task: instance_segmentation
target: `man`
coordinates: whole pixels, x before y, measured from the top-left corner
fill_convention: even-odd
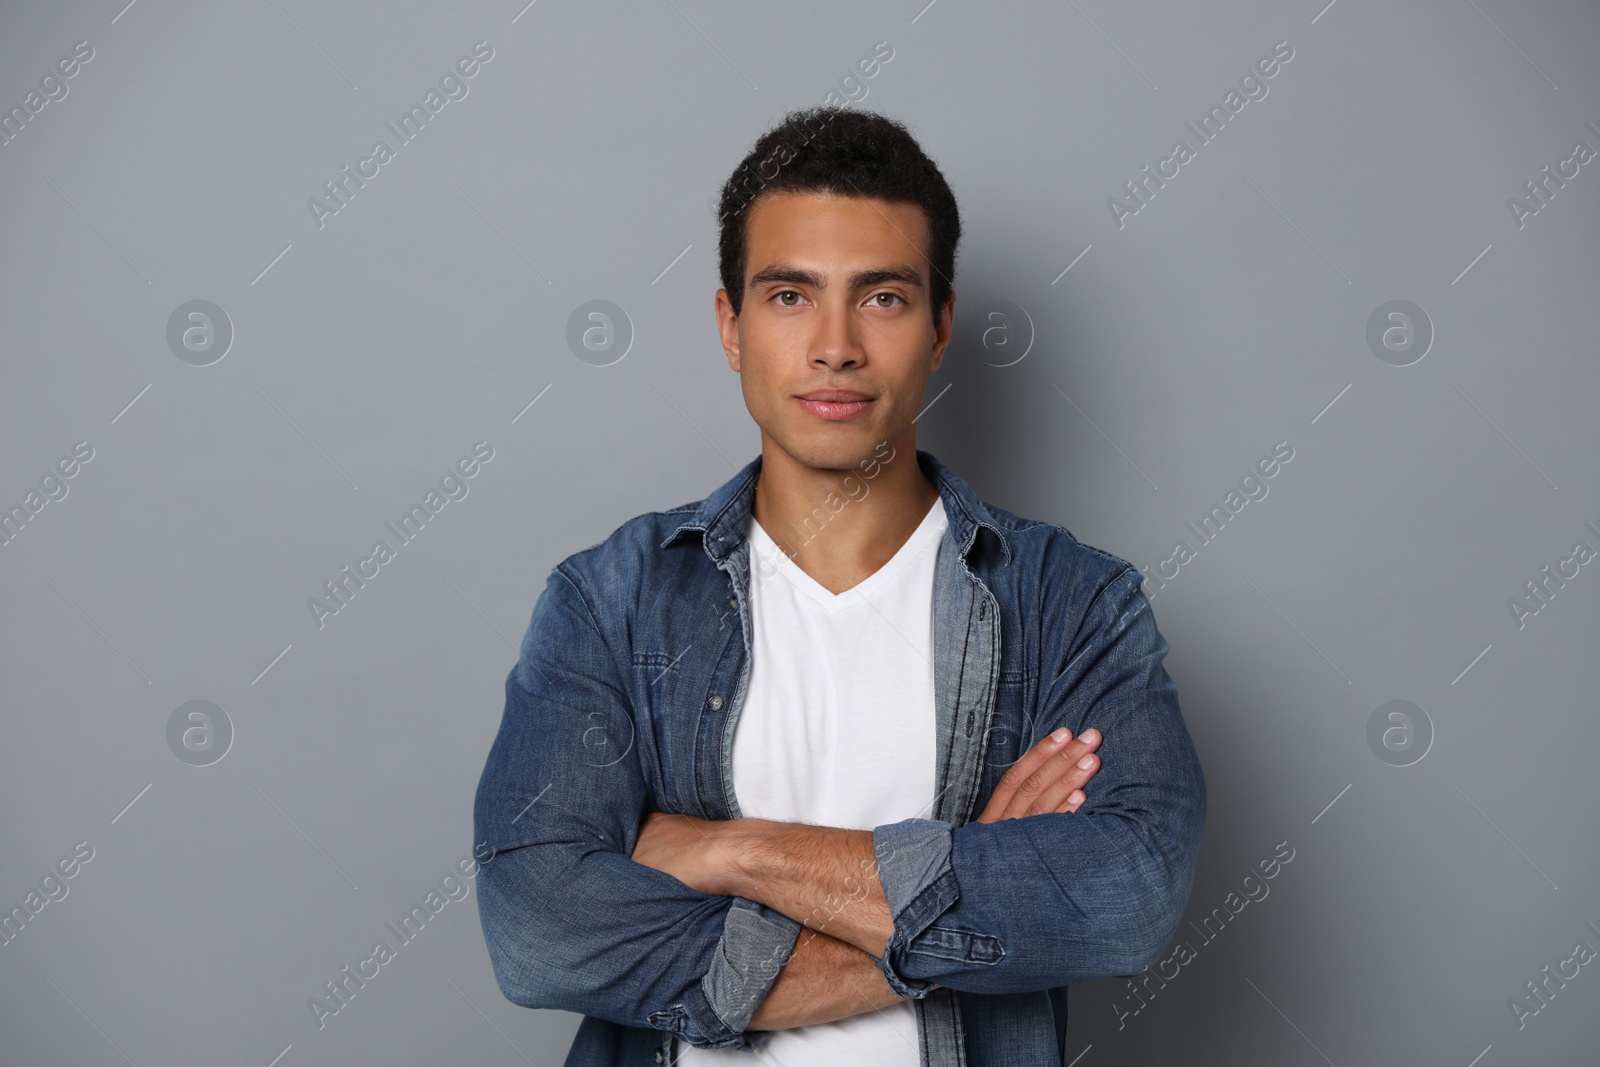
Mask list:
[[[792,114],[759,141],[724,186],[717,314],[723,346],[761,436],[761,454],[704,500],[640,516],[553,569],[506,684],[506,710],[475,798],[482,924],[500,989],[516,1004],[583,1013],[568,1067],[659,1062],[1007,1066],[1062,1063],[1068,983],[1139,972],[1163,953],[1189,899],[1206,806],[1204,777],[1162,661],[1167,649],[1130,563],[1076,541],[1067,530],[983,503],[951,469],[915,446],[915,419],[951,336],[959,213],[946,181],[901,124],[868,112],[820,109]]]

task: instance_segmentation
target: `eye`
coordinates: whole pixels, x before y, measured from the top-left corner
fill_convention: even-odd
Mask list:
[[[891,292],[881,292],[873,295],[870,299],[875,300],[884,297],[888,297],[903,304],[906,303],[903,297]],[[890,304],[878,304],[874,306],[885,307],[891,307],[896,305]]]
[[[774,294],[773,299],[779,299],[782,306],[789,307],[795,307],[797,304],[781,300],[782,297],[788,296],[803,297],[798,291],[790,289],[781,290]]]

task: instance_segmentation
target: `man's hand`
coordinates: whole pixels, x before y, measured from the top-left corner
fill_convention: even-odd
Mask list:
[[[734,895],[728,875],[734,868],[733,846],[724,837],[738,821],[713,821],[687,815],[650,812],[644,819],[631,857],[634,861],[670,875],[697,891],[719,895]]]
[[[1076,739],[1063,727],[1040,741],[1006,771],[976,822],[984,823],[1045,813],[1076,811],[1085,798],[1082,790],[1099,767],[1098,757],[1092,755],[1103,736],[1091,727]],[[1087,759],[1088,767],[1079,766]]]

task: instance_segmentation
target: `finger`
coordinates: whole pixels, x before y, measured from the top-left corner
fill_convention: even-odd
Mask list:
[[[1078,810],[1086,800],[1082,790],[1074,790],[1053,809],[1051,813],[1069,813]]]
[[[1054,811],[1073,794],[1082,791],[1101,766],[1098,754],[1090,752],[1082,756],[1049,785],[1041,790],[1029,814]]]
[[[1000,818],[1018,818],[1049,809],[1040,806],[1040,798],[1058,778],[1067,773],[1072,764],[1093,748],[1093,742],[1087,741],[1081,735],[1062,744],[1052,751],[1037,752],[1037,757],[1023,767],[1019,760],[1018,775],[1020,780],[1016,782],[1003,807],[998,809]]]
[[[1066,744],[1072,740],[1072,732],[1062,727],[1040,741],[1008,768],[997,785],[985,809],[985,814],[977,821],[996,821],[1009,804],[1019,785],[1028,779]]]
[[[1056,804],[1074,789],[1083,786],[1098,766],[1098,757],[1093,757],[1089,768],[1078,767],[1078,763],[1097,748],[1102,735],[1090,728],[1058,749],[1041,763],[1029,776],[1018,784],[1008,801],[1002,817],[1015,818],[1054,810]]]

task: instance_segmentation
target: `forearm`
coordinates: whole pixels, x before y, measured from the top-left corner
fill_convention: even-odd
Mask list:
[[[792,954],[751,1019],[747,1030],[780,1030],[836,1020],[886,1007],[903,1000],[891,991],[878,961],[857,947],[826,934],[810,930],[802,932]]]
[[[738,820],[734,893],[760,903],[816,931],[824,932],[870,956],[880,956],[895,927],[879,878],[872,831],[779,822],[759,819]]]

